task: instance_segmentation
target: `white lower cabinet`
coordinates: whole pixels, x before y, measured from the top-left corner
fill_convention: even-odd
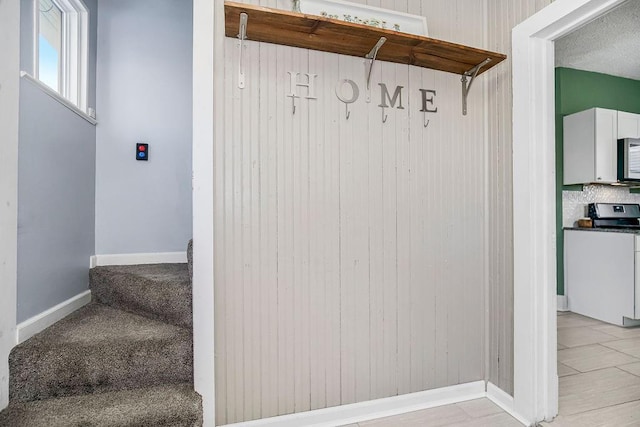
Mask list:
[[[621,326],[626,326],[638,324],[634,319],[640,319],[640,235],[630,232],[611,232],[568,229],[564,231],[564,246],[565,293],[570,311]]]

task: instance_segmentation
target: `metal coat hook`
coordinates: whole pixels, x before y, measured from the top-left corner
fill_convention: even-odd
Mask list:
[[[387,40],[386,37],[381,37],[377,43],[365,57],[366,61],[365,65],[367,69],[366,71],[367,91],[366,102],[370,102],[370,84],[373,65],[376,59],[378,51]]]
[[[243,52],[244,42],[246,38],[246,31],[248,18],[248,14],[244,12],[240,14],[239,35],[237,36],[239,40],[239,64],[238,87],[242,90],[245,86],[245,77],[243,61]]]
[[[349,120],[350,116],[350,112],[348,108],[348,103],[345,103],[345,112],[346,120]]]
[[[424,114],[424,120],[427,120],[422,122],[424,122],[424,128],[427,128],[429,126],[430,120],[428,120],[426,119],[427,115],[426,111]]]
[[[297,97],[298,96],[291,96],[292,102],[292,114],[295,115],[296,111],[296,107],[295,100]]]
[[[388,118],[388,116],[384,111],[385,107],[381,107],[382,117],[382,123],[386,123]]]

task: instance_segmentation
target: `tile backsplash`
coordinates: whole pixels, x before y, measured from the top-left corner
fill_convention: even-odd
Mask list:
[[[585,185],[582,191],[563,191],[562,200],[563,198],[563,227],[573,227],[578,219],[587,217],[587,205],[594,202],[615,203],[636,203],[640,204],[640,194],[629,193],[629,187],[624,187],[601,185]]]

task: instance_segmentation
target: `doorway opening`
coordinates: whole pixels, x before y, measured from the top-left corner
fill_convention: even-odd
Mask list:
[[[556,294],[556,249],[557,245],[555,185],[556,178],[555,161],[555,113],[554,42],[620,4],[624,0],[589,0],[571,1],[557,1],[513,29],[513,92],[514,100],[513,147],[514,195],[513,199],[514,229],[514,408],[525,418],[534,421],[553,418],[558,413],[558,398]]]

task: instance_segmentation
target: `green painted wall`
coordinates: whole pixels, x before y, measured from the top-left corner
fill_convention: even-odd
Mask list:
[[[563,116],[594,107],[606,108],[636,113],[640,113],[640,81],[611,76],[609,75],[559,67],[555,69],[556,103],[556,169],[557,173],[556,192],[557,248],[557,291],[558,295],[564,295],[564,280],[563,250],[564,244],[562,228],[562,189],[582,191],[582,186],[563,186]]]

